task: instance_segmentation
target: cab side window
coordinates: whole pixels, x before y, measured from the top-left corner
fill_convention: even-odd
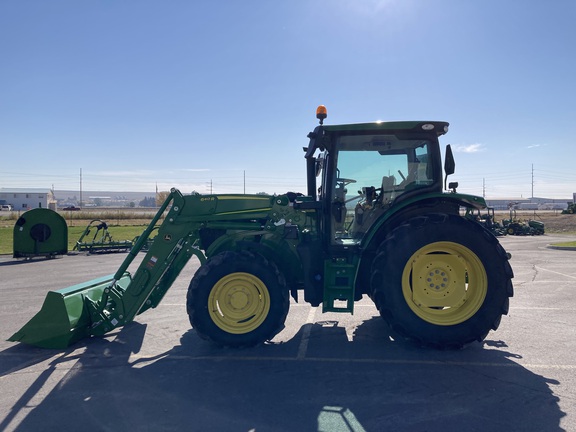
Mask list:
[[[430,185],[433,181],[428,162],[428,146],[426,141],[405,143],[398,140],[383,150],[381,146],[375,146],[373,141],[358,145],[342,146],[335,156],[337,167],[332,181],[331,206],[332,240],[335,244],[360,242],[368,230],[387,210],[400,195],[417,188]]]

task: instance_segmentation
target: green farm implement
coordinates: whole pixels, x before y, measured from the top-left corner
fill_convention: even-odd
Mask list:
[[[561,212],[563,213],[561,214],[576,214],[576,202],[569,202],[567,204],[567,208]]]
[[[114,240],[108,229],[108,224],[104,221],[96,219],[89,223],[74,246],[74,250],[82,252],[97,253],[103,253],[127,251],[133,247],[134,243],[130,240]],[[93,231],[95,232],[90,240],[89,234]]]
[[[52,210],[43,208],[37,208],[25,212],[18,218],[15,224],[13,232],[13,258],[19,258],[30,259],[36,257],[41,257],[52,258],[58,255],[65,255],[68,251],[68,230],[66,222],[58,213]]]
[[[525,221],[518,218],[514,209],[510,209],[510,218],[503,220],[503,226],[507,234],[511,235],[522,236],[542,235],[545,234],[545,225],[542,221],[531,220]]]
[[[481,210],[482,209],[472,208],[467,209],[466,213],[466,217],[479,223],[487,229],[497,236],[502,236],[507,234],[506,230],[500,222],[495,219],[495,212],[493,207],[487,207],[483,213]]]

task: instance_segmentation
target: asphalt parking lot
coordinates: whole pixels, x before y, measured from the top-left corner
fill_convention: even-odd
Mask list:
[[[548,235],[536,237],[505,237],[500,240],[512,257],[515,293],[508,316],[504,317],[498,330],[490,333],[485,341],[457,351],[437,351],[393,341],[369,298],[357,303],[354,315],[327,313],[303,303],[292,303],[285,329],[270,344],[243,350],[219,349],[199,339],[190,327],[184,306],[187,286],[197,266],[197,260],[190,263],[157,309],[146,312],[133,323],[105,337],[85,340],[65,350],[47,350],[5,341],[38,311],[47,292],[115,272],[125,255],[70,255],[52,260],[17,261],[7,256],[0,257],[0,431],[37,431],[70,430],[99,431],[331,431],[576,431],[576,251],[552,250],[545,246],[563,238]]]

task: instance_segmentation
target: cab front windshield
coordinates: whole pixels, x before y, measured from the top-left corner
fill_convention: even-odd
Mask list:
[[[359,242],[372,224],[386,211],[397,197],[408,191],[433,185],[433,175],[430,160],[430,142],[425,139],[404,140],[392,135],[351,135],[337,137],[335,160],[337,167],[332,181],[332,224],[333,242]]]

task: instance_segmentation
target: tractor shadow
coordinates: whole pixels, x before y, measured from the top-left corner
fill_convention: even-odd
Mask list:
[[[283,343],[272,343],[249,349],[236,350],[217,348],[201,340],[191,329],[182,336],[179,345],[152,357],[140,354],[146,330],[146,325],[131,323],[111,338],[87,340],[80,355],[66,352],[51,361],[40,357],[48,366],[15,404],[0,426],[0,431],[9,425],[16,431],[68,429],[100,430],[235,431],[375,431],[518,430],[549,431],[560,430],[560,420],[565,415],[550,387],[559,383],[535,373],[515,362],[520,356],[509,352],[502,341],[491,341],[456,351],[438,351],[393,341],[380,317],[363,321],[352,334],[332,320],[303,325],[294,337]],[[52,380],[58,380],[49,393],[42,395],[42,387]],[[11,369],[2,371],[13,373],[18,367],[11,364]],[[10,424],[25,413],[18,425]]]
[[[7,259],[0,261],[0,267],[4,267],[20,265],[25,264],[43,263],[55,260],[63,259],[63,255],[59,255],[54,257],[49,257],[41,256],[26,258],[14,258],[10,260]],[[71,254],[66,254],[69,255]]]

